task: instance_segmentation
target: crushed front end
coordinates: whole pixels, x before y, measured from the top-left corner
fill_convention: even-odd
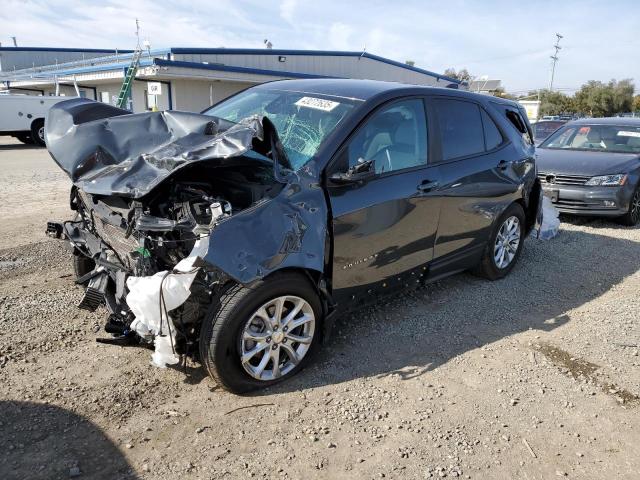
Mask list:
[[[160,366],[178,361],[176,355],[194,353],[201,322],[217,296],[233,278],[217,267],[209,249],[210,238],[220,225],[246,210],[261,211],[261,207],[279,194],[285,185],[274,167],[278,139],[267,119],[250,118],[238,124],[197,114],[163,112],[135,115],[107,106],[80,100],[71,100],[53,108],[49,116],[48,145],[51,155],[73,180],[70,203],[75,218],[61,223],[49,222],[46,233],[69,241],[73,249],[76,281],[87,289],[78,307],[93,311],[104,303],[110,313],[104,329],[114,336],[108,343],[146,342],[155,344],[154,363]],[[221,239],[225,245],[215,255],[229,256],[234,243]]]
[[[120,342],[139,341],[152,342],[157,335],[170,335],[176,354],[190,353],[193,342],[197,340],[199,326],[216,290],[227,280],[223,273],[211,268],[197,268],[197,273],[176,270],[176,266],[189,257],[197,244],[205,244],[216,223],[232,215],[233,207],[227,200],[214,197],[205,184],[199,188],[178,183],[171,186],[169,194],[161,201],[155,196],[147,201],[131,200],[119,197],[106,197],[89,194],[75,187],[71,190],[71,208],[76,212],[75,219],[62,223],[61,234],[72,244],[77,282],[87,288],[78,307],[92,311],[104,303],[110,314],[104,329]],[[171,275],[187,282],[188,297],[168,315],[168,308],[158,303],[159,312],[155,312],[159,322],[153,329],[149,323],[141,325],[132,324],[137,319],[132,308],[140,299],[130,298],[132,281],[139,278],[152,277],[159,273],[164,277]],[[148,293],[160,301],[156,290]]]

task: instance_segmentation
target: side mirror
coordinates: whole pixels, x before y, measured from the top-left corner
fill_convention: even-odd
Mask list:
[[[359,159],[358,163],[347,170],[347,172],[337,172],[332,174],[329,179],[333,184],[340,185],[344,185],[357,183],[361,183],[375,176],[375,160],[367,160]]]

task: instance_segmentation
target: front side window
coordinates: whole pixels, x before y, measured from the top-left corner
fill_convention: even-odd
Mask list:
[[[540,148],[577,150],[588,151],[603,151],[617,153],[640,153],[640,126],[593,125],[582,125],[568,125],[560,129],[541,144]]]
[[[367,161],[374,161],[376,173],[381,174],[387,172],[426,165],[427,161],[427,125],[423,102],[419,99],[410,99],[396,102],[378,111],[362,126],[351,140],[347,148],[348,163],[349,167],[353,167],[360,163]]]
[[[251,116],[267,117],[275,126],[288,159],[294,170],[300,169],[316,153],[327,136],[354,110],[359,101],[347,99],[295,92],[261,89],[249,89],[234,96],[207,110],[203,113],[237,123],[241,120]]]
[[[475,103],[451,99],[437,99],[433,101],[437,112],[439,129],[441,137],[442,151],[442,157],[444,161],[466,156],[483,153],[485,149],[485,141],[480,108]]]

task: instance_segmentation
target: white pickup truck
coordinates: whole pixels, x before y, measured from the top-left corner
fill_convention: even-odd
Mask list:
[[[10,95],[1,94],[0,97],[0,135],[13,136],[24,143],[30,144],[34,143],[40,145],[45,145],[44,135],[45,117],[50,107],[61,101],[70,99],[72,97],[54,96]]]

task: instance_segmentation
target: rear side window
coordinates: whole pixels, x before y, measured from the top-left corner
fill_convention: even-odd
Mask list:
[[[485,149],[489,152],[503,143],[503,137],[495,123],[487,113],[484,109],[481,109],[482,120],[484,128]]]
[[[529,130],[526,123],[523,119],[520,113],[516,110],[506,109],[505,113],[508,119],[515,128],[519,131],[522,136],[523,140],[527,143],[531,145],[535,142],[532,137],[532,134]]]
[[[450,99],[435,99],[434,104],[437,114],[442,147],[442,157],[444,161],[475,154],[483,153],[485,149],[485,141],[480,109],[478,105],[470,102]]]

